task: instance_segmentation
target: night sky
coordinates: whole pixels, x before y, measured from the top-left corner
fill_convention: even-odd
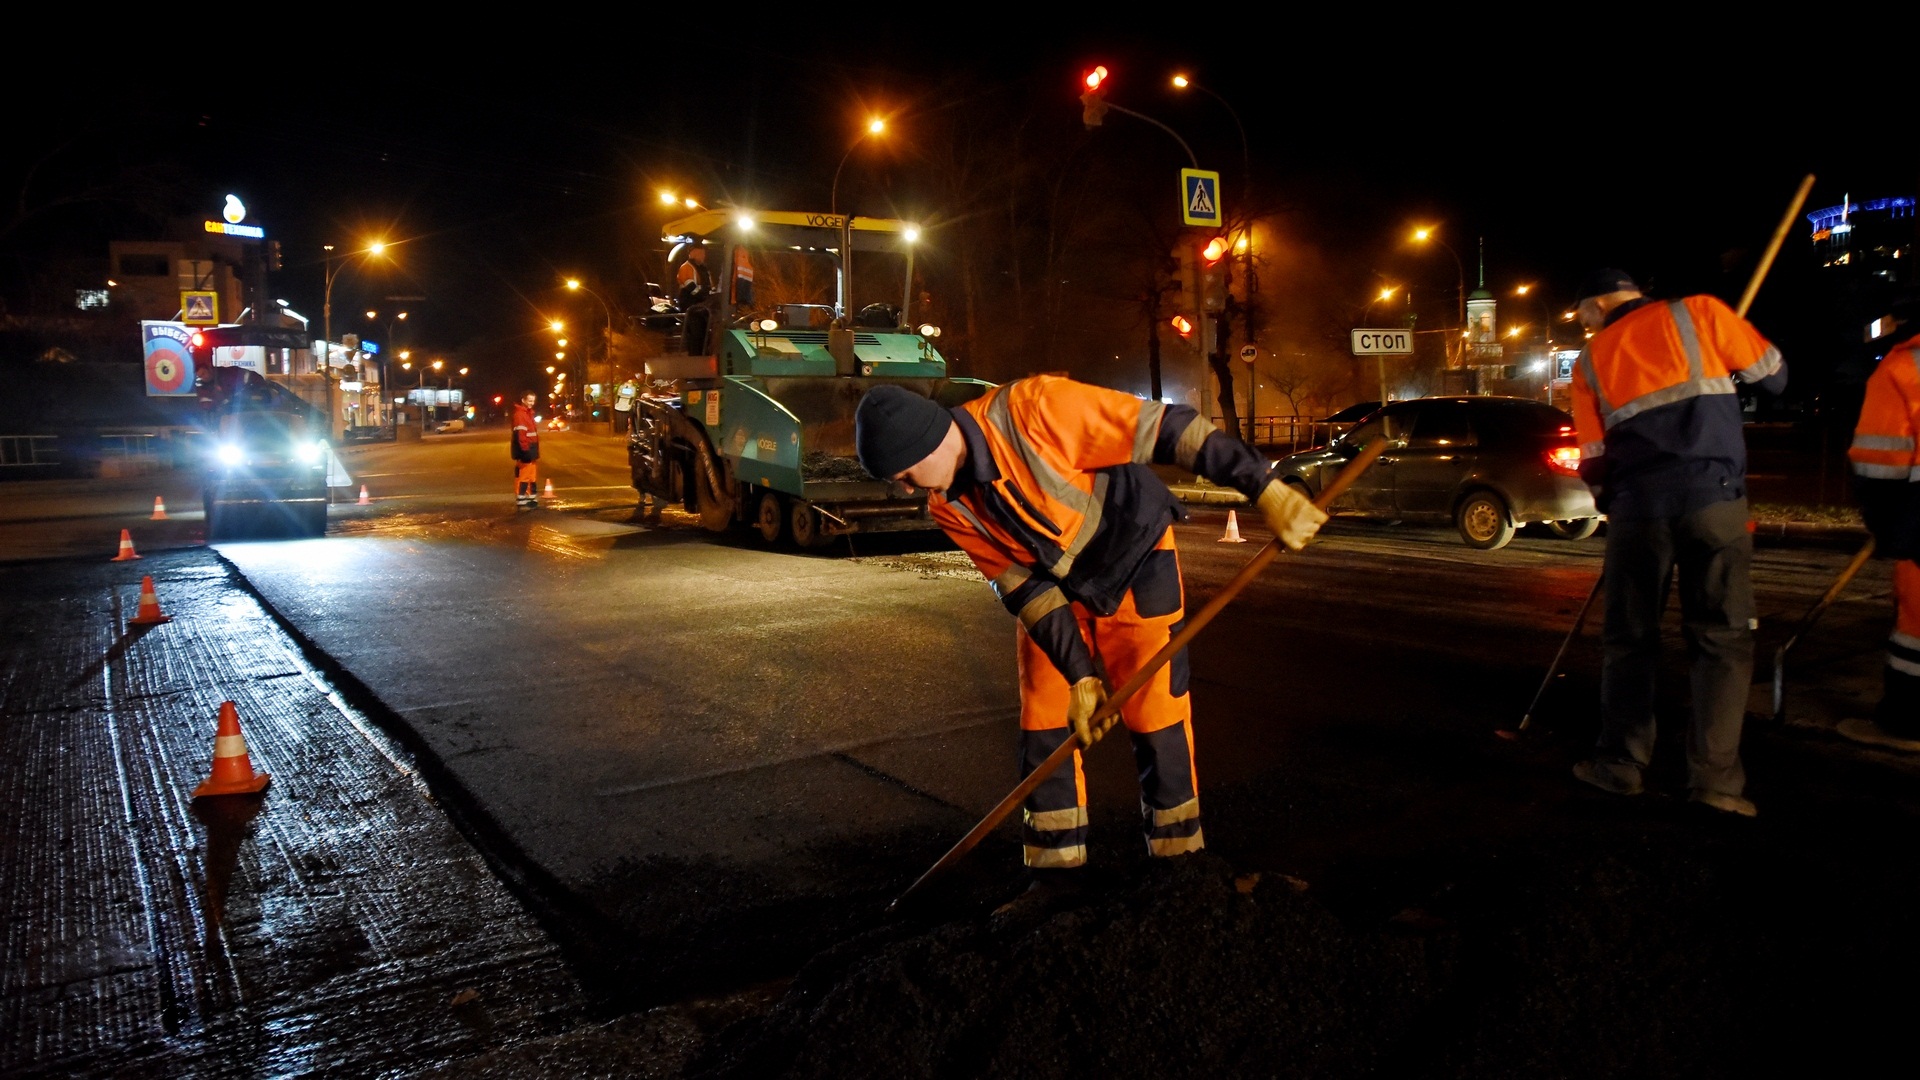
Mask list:
[[[557,287],[577,273],[626,311],[639,310],[649,259],[657,259],[658,186],[692,191],[706,201],[785,209],[824,209],[833,175],[870,109],[894,117],[890,145],[856,149],[842,172],[842,200],[858,212],[940,215],[925,177],[940,148],[914,144],[916,117],[954,116],[988,85],[1067,138],[1081,138],[1078,77],[1096,61],[1111,68],[1109,99],[1172,127],[1222,179],[1227,200],[1244,194],[1243,146],[1259,196],[1297,243],[1358,280],[1374,274],[1451,298],[1455,267],[1443,253],[1410,251],[1403,239],[1412,223],[1433,224],[1461,257],[1472,289],[1483,241],[1488,286],[1502,296],[1517,282],[1540,282],[1557,306],[1592,267],[1620,266],[1657,294],[1713,290],[1732,300],[1805,174],[1818,176],[1806,209],[1915,191],[1920,184],[1910,89],[1896,97],[1891,65],[1818,56],[1791,26],[1760,42],[1752,31],[1628,13],[1599,38],[1475,26],[1467,16],[1383,28],[1367,14],[1316,14],[1309,24],[1279,9],[1245,25],[1200,31],[1190,21],[1252,16],[1176,12],[1188,25],[1090,34],[1088,23],[1032,27],[1018,8],[981,8],[968,17],[978,28],[956,35],[897,15],[796,18],[714,26],[684,50],[647,25],[483,30],[457,48],[403,35],[328,50],[352,61],[254,78],[186,78],[162,91],[80,91],[23,120],[8,191],[30,151],[76,129],[110,142],[120,160],[173,176],[209,216],[232,190],[286,253],[270,288],[319,322],[323,243],[352,248],[362,236],[402,240],[394,266],[356,265],[334,287],[335,336],[390,295],[419,296],[407,325],[417,347],[465,351],[481,339],[534,346],[549,315],[599,319],[598,307]],[[1126,199],[1143,186],[1124,173],[1166,178],[1168,217],[1182,151],[1150,124],[1111,113],[1086,159]],[[1183,69],[1213,93],[1176,96],[1166,81]],[[791,20],[843,45],[800,48]],[[1764,292],[1753,313],[1763,328],[1768,306],[1792,300]],[[1806,241],[1796,223],[1783,259]],[[510,391],[521,371],[489,379]]]

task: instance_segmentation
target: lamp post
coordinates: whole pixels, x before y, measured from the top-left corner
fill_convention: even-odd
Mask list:
[[[1417,242],[1426,242],[1430,240],[1448,251],[1455,261],[1457,274],[1456,289],[1458,326],[1463,336],[1466,332],[1465,313],[1464,268],[1457,251],[1438,237],[1434,229],[1423,227],[1415,230],[1412,238]],[[1464,349],[1464,335],[1459,344],[1450,346],[1450,350]],[[1449,367],[1458,366],[1454,362],[1454,357],[1449,356]]]
[[[1255,338],[1254,311],[1255,278],[1254,271],[1252,205],[1253,186],[1249,144],[1244,126],[1236,110],[1221,94],[1183,74],[1175,74],[1170,82],[1177,89],[1197,89],[1209,95],[1225,107],[1235,123],[1242,145],[1243,163],[1242,179],[1245,205],[1249,206],[1241,236],[1235,246],[1243,258],[1243,291],[1246,298],[1242,308],[1245,342],[1253,345]],[[1257,371],[1250,371],[1247,429],[1247,442],[1255,446],[1256,418],[1255,394],[1257,385]],[[1223,340],[1220,346],[1224,352],[1228,343]],[[1223,327],[1228,320],[1223,316]]]
[[[386,339],[381,343],[383,349],[396,349],[395,330],[396,323],[403,322],[408,318],[408,312],[400,311],[388,319],[386,323],[388,329]],[[388,361],[383,357],[391,353],[385,353],[380,361],[383,377],[381,381],[383,394],[385,390],[387,380],[385,376],[389,369]],[[366,317],[371,321],[377,320],[379,313],[375,310],[367,310]]]
[[[336,279],[355,255],[381,255],[387,245],[377,241],[360,250],[335,256],[333,244],[323,245],[325,251],[324,270],[322,368],[321,373],[325,387],[328,439],[335,438],[335,410],[331,369],[331,295]]]
[[[886,124],[884,118],[874,117],[869,119],[864,133],[853,142],[843,156],[836,168],[830,192],[830,214],[837,214],[837,188],[841,173],[852,152],[870,135],[877,135],[884,132]]]
[[[1375,304],[1389,300],[1399,288],[1398,286],[1384,286],[1367,304],[1363,310],[1360,321],[1364,324],[1369,317],[1371,311]],[[1383,405],[1390,401],[1385,369],[1385,355],[1376,355],[1377,369],[1380,386],[1380,400]]]
[[[599,302],[605,316],[605,362],[607,367],[606,378],[611,379],[614,374],[612,355],[613,337],[613,327],[610,307],[602,297],[576,279],[569,279],[565,283],[569,290],[585,292]],[[576,374],[583,386],[589,381],[590,371],[583,373],[576,367]]]
[[[1553,402],[1553,385],[1557,375],[1553,362],[1554,347],[1552,338],[1553,314],[1545,298],[1539,295],[1532,284],[1523,284],[1515,288],[1515,295],[1524,298],[1530,298],[1542,312],[1541,332],[1546,370],[1546,403],[1550,406]]]

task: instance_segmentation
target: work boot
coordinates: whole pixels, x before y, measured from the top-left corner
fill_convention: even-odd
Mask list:
[[[1689,801],[1722,812],[1752,818],[1757,815],[1757,809],[1754,803],[1744,797],[1737,795],[1694,788],[1689,795]]]
[[[1920,753],[1920,738],[1911,737],[1899,732],[1890,731],[1872,719],[1862,718],[1850,718],[1840,722],[1836,728],[1838,734],[1853,741],[1882,748],[1909,752]]]
[[[1613,794],[1625,796],[1639,795],[1644,789],[1640,769],[1635,765],[1594,759],[1590,759],[1575,763],[1572,770],[1575,777],[1599,789]]]

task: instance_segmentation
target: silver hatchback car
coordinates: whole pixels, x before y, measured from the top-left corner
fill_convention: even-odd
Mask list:
[[[1332,510],[1392,520],[1452,521],[1467,544],[1482,550],[1506,546],[1520,526],[1539,521],[1558,537],[1581,540],[1594,534],[1602,520],[1588,488],[1578,477],[1579,452],[1571,415],[1535,400],[1508,397],[1462,396],[1424,398],[1388,403],[1328,445],[1292,453],[1278,461],[1276,474],[1311,498],[1372,439],[1387,438],[1388,448],[1333,505]]]

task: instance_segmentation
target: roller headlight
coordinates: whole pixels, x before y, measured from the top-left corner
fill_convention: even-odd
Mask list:
[[[229,467],[235,467],[243,464],[245,460],[245,454],[243,449],[240,445],[232,443],[223,443],[216,448],[216,459],[222,464]]]
[[[294,446],[294,454],[300,460],[306,463],[316,465],[324,461],[327,445],[324,440],[312,440],[314,441],[296,442]]]

